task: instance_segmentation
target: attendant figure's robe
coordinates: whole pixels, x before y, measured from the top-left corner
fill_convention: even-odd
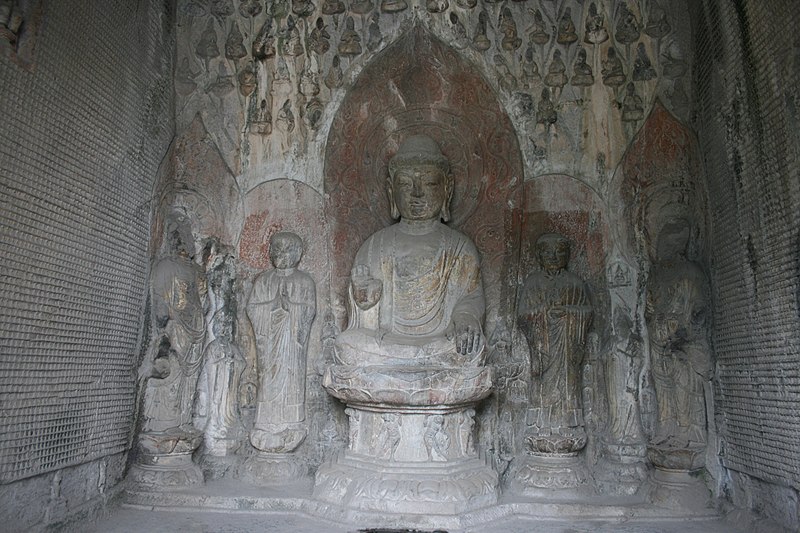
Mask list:
[[[579,277],[565,270],[555,273],[537,272],[527,279],[520,296],[518,322],[529,343],[533,378],[532,395],[532,410],[529,420],[541,435],[553,434],[578,436],[585,434],[581,396],[581,375],[587,334],[592,318],[592,309],[584,283]]]
[[[655,389],[658,412],[654,444],[665,444],[677,447],[704,446],[707,439],[704,384],[710,377],[712,366],[708,338],[708,288],[706,276],[698,266],[688,261],[678,261],[656,265],[651,272],[648,282],[646,316],[651,350],[651,368]]]
[[[315,283],[308,274],[298,270],[285,274],[277,270],[272,270],[257,276],[248,300],[247,313],[255,333],[258,357],[258,382],[257,403],[254,430],[277,431],[305,420],[306,363],[309,334],[316,311]],[[286,302],[286,310],[281,305],[281,292]]]
[[[149,378],[145,392],[144,411],[144,431],[161,431],[191,425],[196,385],[201,366],[205,336],[204,307],[203,301],[206,290],[205,274],[199,266],[187,258],[172,256],[160,260],[153,269],[151,285],[151,297],[156,318],[158,336],[169,340],[169,374],[163,378]]]
[[[238,437],[242,428],[238,405],[238,395],[240,379],[246,363],[238,346],[229,340],[217,338],[206,347],[203,366],[198,383],[198,410],[201,414],[201,429],[203,429],[207,453],[214,455],[225,455],[235,445],[231,441]]]

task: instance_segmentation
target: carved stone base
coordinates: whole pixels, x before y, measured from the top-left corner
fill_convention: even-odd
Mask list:
[[[512,465],[511,486],[515,492],[530,496],[539,496],[543,489],[573,489],[587,485],[588,477],[588,471],[583,456],[576,454],[546,454],[528,455],[514,460]]]
[[[710,505],[711,492],[703,480],[704,469],[692,471],[682,471],[661,469],[656,467],[652,475],[653,485],[650,495],[651,501],[658,506],[679,509],[685,509],[696,511],[707,509]]]
[[[638,493],[648,477],[648,468],[646,460],[646,451],[643,445],[639,444],[628,445],[624,444],[604,443],[603,448],[603,454],[593,471],[593,476],[598,493],[620,496],[632,496]]]
[[[692,471],[700,469],[705,466],[705,447],[683,448],[665,446],[649,445],[647,449],[648,458],[655,467],[667,471]]]
[[[241,457],[236,455],[227,455],[223,456],[211,455],[202,455],[197,463],[202,470],[206,480],[212,480],[235,476],[241,463]]]
[[[243,463],[239,470],[240,478],[249,483],[256,485],[269,485],[286,483],[287,480],[298,480],[309,475],[308,464],[295,454],[279,454],[263,452],[256,452]]]
[[[478,458],[438,463],[432,462],[388,462],[345,454],[335,461],[324,464],[318,470],[313,494],[316,499],[358,510],[411,514],[459,514],[497,503],[498,474]]]
[[[131,468],[129,478],[133,484],[143,489],[160,491],[169,490],[174,488],[202,484],[204,480],[202,471],[192,460],[192,454],[199,446],[202,440],[202,434],[192,429],[180,430],[176,429],[163,432],[146,432],[139,435],[137,461]]]

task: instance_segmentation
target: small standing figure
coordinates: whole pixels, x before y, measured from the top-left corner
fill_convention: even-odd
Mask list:
[[[599,44],[608,40],[608,33],[605,26],[604,16],[598,12],[596,3],[592,2],[589,7],[589,12],[585,26],[585,34],[584,41],[589,44]]]
[[[544,84],[550,87],[561,88],[567,83],[566,68],[561,58],[561,54],[560,50],[556,49],[553,54],[553,58],[548,69],[548,73],[545,77]]]
[[[581,48],[578,52],[573,68],[573,76],[571,80],[571,85],[580,87],[585,86],[590,86],[594,84],[594,79],[591,67],[587,62],[587,54],[585,49]]]
[[[295,233],[281,232],[274,234],[270,240],[269,255],[274,268],[261,274],[256,278],[247,303],[247,312],[255,333],[258,358],[258,394],[254,428],[250,435],[250,442],[259,450],[275,453],[287,453],[296,449],[306,436],[305,417],[306,365],[309,335],[316,312],[316,295],[314,282],[308,274],[298,269],[303,252],[303,242]]]
[[[287,133],[291,133],[295,127],[295,117],[292,108],[290,99],[286,99],[278,113],[276,121],[281,128]]]
[[[531,274],[524,283],[519,300],[518,323],[529,344],[531,361],[531,374],[539,378],[534,384],[532,402],[533,408],[528,418],[532,425],[527,441],[531,451],[539,453],[576,453],[586,445],[586,433],[583,419],[581,373],[587,335],[593,314],[588,292],[582,279],[567,270],[570,254],[570,242],[561,234],[544,234],[537,240],[535,248],[541,271]]]
[[[394,413],[384,413],[381,417],[382,425],[377,443],[378,450],[382,450],[384,459],[394,460],[396,451],[400,443],[402,435],[400,428],[401,424],[401,420],[398,414]]]
[[[578,39],[575,26],[571,16],[571,8],[567,7],[559,21],[558,27],[557,42],[560,44],[568,45],[577,41]]]
[[[345,24],[345,29],[342,34],[338,47],[338,54],[344,56],[355,56],[361,54],[362,50],[360,35],[355,30],[355,25],[353,17],[347,17]]]
[[[423,439],[427,452],[429,461],[447,461],[447,454],[450,444],[450,439],[444,429],[444,416],[439,414],[429,415],[425,418]]]
[[[238,397],[240,379],[246,364],[244,357],[234,341],[235,331],[235,311],[223,307],[212,317],[212,332],[215,339],[205,348],[203,365],[198,384],[198,393],[195,420],[195,425],[204,430],[205,454],[215,456],[225,456],[239,448],[239,438],[243,430],[239,412]]]
[[[626,78],[622,63],[617,54],[615,49],[612,47],[608,49],[606,60],[603,61],[602,73],[603,83],[608,86],[613,87],[617,87],[625,83]]]
[[[474,428],[475,422],[474,418],[475,414],[475,409],[468,409],[461,413],[461,419],[458,432],[460,443],[460,447],[462,456],[468,456],[474,454]]]
[[[644,112],[642,98],[636,94],[635,88],[633,83],[629,82],[626,87],[626,93],[622,105],[622,115],[621,120],[625,122],[633,122],[641,120],[644,118]]]

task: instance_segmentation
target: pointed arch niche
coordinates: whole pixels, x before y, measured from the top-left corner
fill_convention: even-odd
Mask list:
[[[392,223],[386,188],[388,161],[396,152],[401,142],[410,135],[424,133],[436,140],[450,161],[455,181],[451,225],[470,236],[481,253],[489,320],[513,301],[513,287],[504,286],[506,280],[515,280],[515,257],[519,239],[519,209],[523,176],[522,156],[516,134],[509,119],[491,87],[472,66],[453,49],[417,26],[383,51],[362,72],[345,97],[334,119],[326,145],[324,180],[327,216],[332,225],[332,277],[333,305],[340,323],[344,321],[344,296],[352,262],[360,245],[375,231]]]

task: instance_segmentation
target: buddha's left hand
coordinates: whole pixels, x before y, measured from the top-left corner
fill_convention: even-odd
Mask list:
[[[481,327],[479,322],[470,317],[459,317],[454,319],[456,338],[456,348],[458,353],[464,355],[476,355],[480,353],[484,345],[484,338]]]

